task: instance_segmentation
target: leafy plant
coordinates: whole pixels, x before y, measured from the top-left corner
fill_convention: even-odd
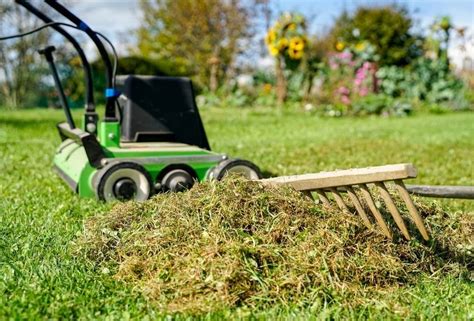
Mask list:
[[[427,58],[420,58],[409,68],[403,68],[395,66],[383,67],[378,70],[377,74],[380,84],[379,88],[382,93],[391,97],[404,97],[434,103],[446,102],[453,101],[461,93],[464,86],[463,82],[454,75],[452,73],[441,60],[435,60]]]
[[[359,115],[364,115],[373,114],[389,116],[389,115],[398,116],[405,116],[411,113],[413,108],[412,104],[405,100],[401,99],[395,99],[389,96],[380,94],[378,95],[369,95],[358,100],[353,104],[353,113]]]

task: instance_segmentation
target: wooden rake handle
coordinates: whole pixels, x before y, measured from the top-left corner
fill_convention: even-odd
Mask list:
[[[443,198],[466,199],[474,199],[474,186],[441,186],[419,185],[407,185],[406,189],[412,194],[425,197]]]

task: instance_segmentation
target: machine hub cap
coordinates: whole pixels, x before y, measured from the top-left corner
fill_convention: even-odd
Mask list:
[[[117,199],[122,200],[129,200],[134,198],[137,192],[137,187],[135,183],[132,179],[128,178],[124,178],[117,181],[114,186],[114,194]]]

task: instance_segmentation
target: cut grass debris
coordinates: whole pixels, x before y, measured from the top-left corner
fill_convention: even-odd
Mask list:
[[[421,213],[427,219],[432,238],[428,243],[415,239],[409,242],[398,239],[394,243],[377,232],[368,230],[357,216],[323,208],[290,188],[270,187],[236,178],[229,178],[222,182],[209,182],[198,184],[189,192],[158,195],[146,202],[117,204],[109,213],[90,217],[83,235],[76,241],[75,252],[96,263],[98,272],[113,274],[116,279],[132,285],[162,310],[170,312],[203,313],[244,306],[263,310],[274,306],[294,306],[307,307],[315,304],[340,302],[344,306],[355,307],[373,300],[377,293],[412,284],[422,275],[447,275],[469,279],[474,266],[473,251],[474,221],[471,214],[455,217],[442,211],[437,206],[417,203]]]

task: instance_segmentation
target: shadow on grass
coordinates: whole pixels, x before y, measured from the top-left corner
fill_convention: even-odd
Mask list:
[[[273,172],[266,170],[262,170],[262,175],[264,179],[269,178],[277,176],[277,174]]]
[[[57,120],[52,118],[47,119],[41,118],[43,119],[37,119],[37,120],[29,118],[25,119],[17,118],[7,118],[9,119],[2,118],[4,119],[0,119],[0,128],[6,126],[12,127],[20,129],[25,129],[29,128],[33,129],[38,127],[38,125],[45,126],[50,126],[53,128],[55,128],[58,122]]]

